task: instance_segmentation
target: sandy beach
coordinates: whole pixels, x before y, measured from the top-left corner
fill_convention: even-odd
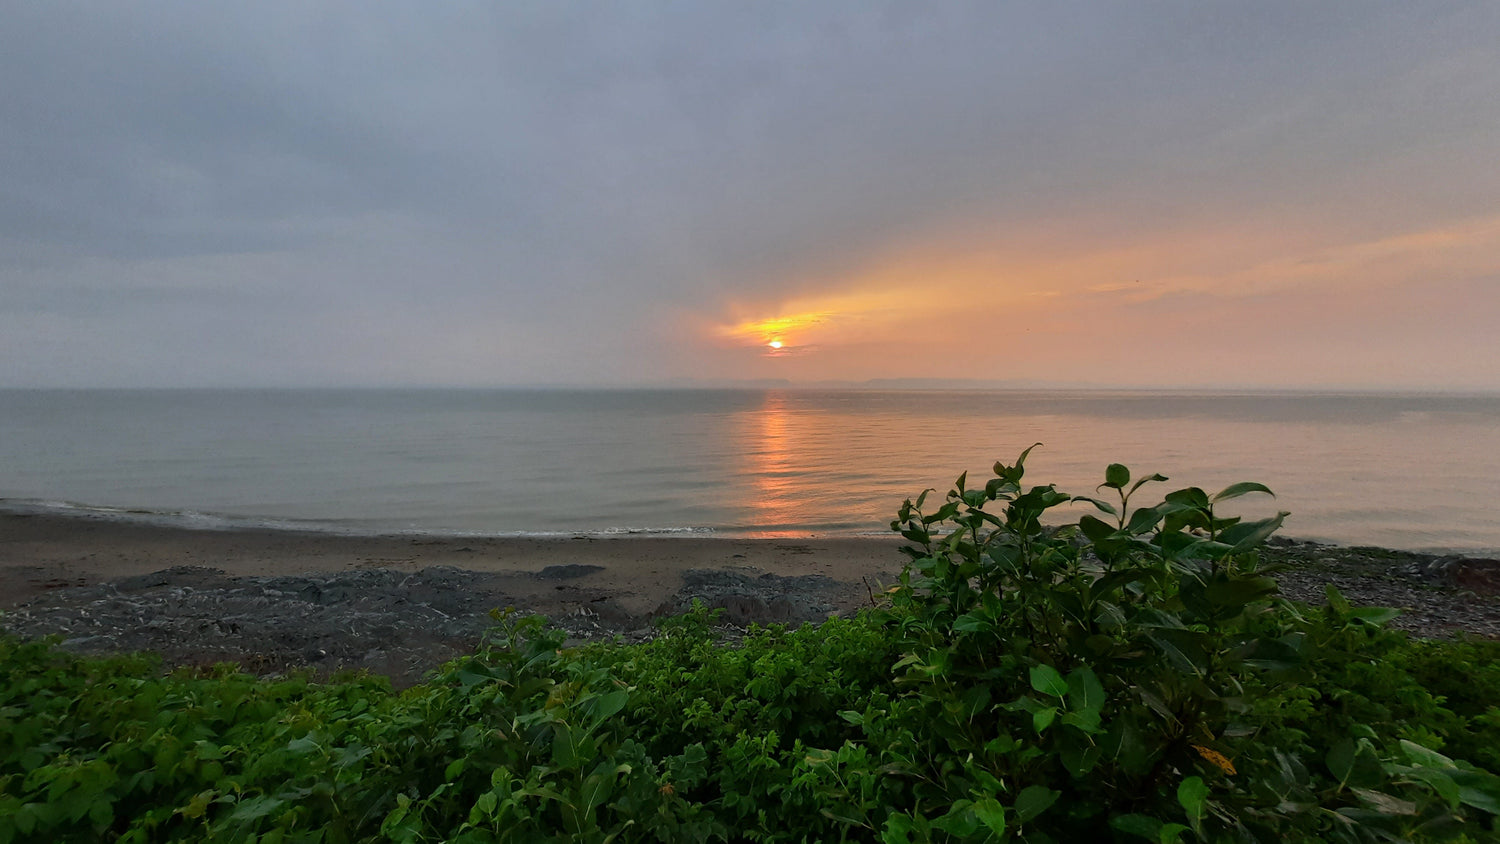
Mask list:
[[[415,535],[355,536],[270,530],[202,531],[92,518],[73,518],[45,515],[0,515],[0,607],[14,606],[55,588],[90,585],[179,566],[202,566],[217,569],[229,577],[294,575],[380,569],[414,572],[438,565],[495,575],[525,592],[537,573],[555,566],[598,567],[570,578],[572,585],[610,592],[633,612],[649,612],[680,587],[684,572],[699,569],[747,569],[785,577],[820,575],[846,584],[862,595],[866,578],[891,579],[901,566],[900,537],[761,539],[643,536],[544,538],[500,537],[450,537]]]
[[[409,535],[353,536],[268,530],[203,531],[102,519],[13,514],[0,516],[0,626],[27,635],[59,635],[71,649],[99,653],[146,649],[162,654],[169,665],[233,661],[265,673],[306,666],[322,671],[363,668],[411,682],[442,660],[472,648],[500,608],[544,616],[579,640],[622,634],[636,639],[650,635],[654,619],[690,608],[695,599],[722,609],[729,624],[813,621],[870,604],[872,593],[895,580],[902,564],[898,537],[763,539],[649,536],[528,538]]]
[[[727,626],[815,621],[870,605],[897,578],[904,560],[899,537],[750,539],[648,536],[527,538],[412,535],[357,536],[266,530],[194,530],[95,518],[0,514],[0,627],[27,636],[56,635],[69,649],[94,653],[152,650],[170,666],[231,661],[263,674],[309,667],[320,673],[359,668],[413,683],[442,661],[472,649],[492,624],[492,609],[543,615],[577,641],[618,636],[634,641],[653,635],[656,619],[684,612],[696,601],[720,610]],[[1263,555],[1278,566],[1283,595],[1318,604],[1330,583],[1356,604],[1399,607],[1405,612],[1393,625],[1420,635],[1500,635],[1500,562],[1275,539]]]

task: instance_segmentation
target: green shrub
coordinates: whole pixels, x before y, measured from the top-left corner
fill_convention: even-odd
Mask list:
[[[1275,582],[1259,570],[1255,549],[1279,527],[1285,514],[1250,523],[1220,514],[1216,505],[1244,494],[1271,492],[1257,483],[1237,483],[1212,496],[1197,488],[1177,489],[1154,506],[1130,509],[1131,497],[1159,474],[1132,483],[1127,468],[1111,464],[1099,489],[1112,490],[1116,500],[1072,498],[1046,485],[1022,491],[1025,452],[1014,466],[995,465],[995,478],[979,489],[967,489],[963,475],[937,511],[923,513],[924,496],[903,506],[894,525],[910,542],[911,561],[896,600],[906,655],[897,665],[905,692],[882,717],[867,722],[868,741],[894,773],[886,804],[910,807],[885,816],[886,841],[1013,836],[1025,840],[1100,840],[1127,835],[1168,842],[1190,832],[1203,840],[1378,840],[1455,830],[1492,831],[1500,779],[1436,752],[1422,726],[1380,733],[1355,710],[1331,714],[1319,705],[1327,690],[1302,691],[1315,678],[1355,674],[1370,630],[1392,612],[1349,607],[1335,592],[1326,612],[1303,611],[1277,598]],[[1075,499],[1092,503],[1110,522],[1089,515],[1061,530],[1043,526],[1046,511]],[[984,508],[1001,501],[1003,518]],[[1293,745],[1265,740],[1272,731]]]

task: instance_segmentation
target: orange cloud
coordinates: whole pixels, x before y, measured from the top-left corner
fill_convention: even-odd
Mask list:
[[[720,335],[731,339],[778,349],[803,344],[798,341],[807,335],[808,330],[827,323],[832,315],[821,311],[753,320],[747,320],[719,327]]]
[[[1397,305],[1441,282],[1488,278],[1500,271],[1500,217],[1484,217],[1421,230],[1378,233],[1361,238],[1284,220],[1228,225],[1207,221],[1198,227],[1084,242],[1092,234],[1080,232],[1077,244],[1041,232],[1034,243],[977,230],[910,243],[825,275],[810,274],[797,285],[804,293],[778,300],[744,300],[706,328],[722,345],[741,349],[727,360],[742,373],[811,379],[931,374],[934,366],[951,365],[959,348],[965,377],[1001,377],[1017,373],[1085,381],[1161,382],[1224,377],[1209,350],[1230,333],[1257,363],[1287,359],[1300,374],[1313,352],[1284,355],[1259,337],[1280,336],[1304,314],[1317,323],[1336,309],[1344,318],[1370,328],[1411,307]],[[1365,364],[1328,336],[1329,360],[1315,368],[1350,384]],[[1260,335],[1231,332],[1235,325],[1254,326]],[[1332,358],[1351,356],[1347,365]]]

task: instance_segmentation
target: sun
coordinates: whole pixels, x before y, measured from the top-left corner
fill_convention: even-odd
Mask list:
[[[780,350],[783,346],[783,342],[779,339],[773,339],[767,343],[768,347],[774,350]]]

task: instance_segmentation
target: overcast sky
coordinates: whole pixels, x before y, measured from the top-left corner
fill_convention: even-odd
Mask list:
[[[11,0],[0,16],[0,386],[101,386],[637,384],[689,379],[1008,378],[1117,385],[1500,389],[1500,4],[1432,2],[666,3],[81,3]]]

